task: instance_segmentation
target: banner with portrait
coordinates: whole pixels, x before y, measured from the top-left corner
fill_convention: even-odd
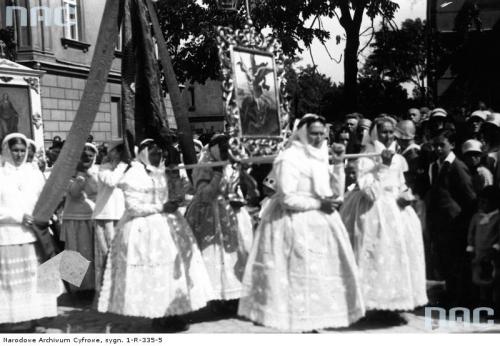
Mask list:
[[[21,132],[29,138],[33,138],[31,119],[31,105],[29,91],[29,87],[21,86],[12,86],[0,85],[0,142],[7,135],[14,132]]]
[[[283,141],[289,121],[289,106],[285,90],[284,61],[280,43],[272,36],[265,37],[252,26],[248,22],[244,29],[234,31],[230,28],[224,27],[219,27],[218,43],[220,60],[222,69],[222,83],[226,130],[231,136],[243,145],[250,156],[262,156],[275,154]]]
[[[44,137],[40,87],[40,79],[43,75],[44,71],[31,69],[27,67],[7,59],[0,59],[0,142],[7,135],[14,132],[19,132],[34,140],[37,146],[39,155],[44,155]]]

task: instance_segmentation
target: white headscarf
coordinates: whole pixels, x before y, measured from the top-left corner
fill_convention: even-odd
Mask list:
[[[26,163],[28,155],[28,140],[26,136],[20,133],[10,133],[3,139],[2,144],[2,155],[1,166],[7,166],[13,169],[19,169],[23,167]],[[10,148],[8,142],[14,138],[18,138],[24,141],[26,148],[26,152],[22,163],[18,166],[15,165]]]
[[[158,167],[154,166],[150,163],[149,156],[149,150],[148,146],[144,146],[144,148],[138,152],[137,159],[137,160],[143,164],[148,171],[156,173],[164,173],[165,171],[165,165],[163,157]],[[145,140],[141,142],[139,147],[145,144],[150,142],[154,142],[154,140],[152,139],[145,139]]]
[[[89,173],[97,173],[98,167],[96,167],[96,162],[97,156],[99,152],[97,148],[94,144],[86,142],[84,146],[84,150],[87,149],[92,149],[90,150],[94,151],[95,155],[91,164],[91,165],[87,171]]]
[[[391,122],[395,128],[397,123],[396,120],[389,116],[385,116],[376,119],[373,123],[373,127],[370,133],[370,143],[365,147],[364,152],[368,152],[379,153],[379,154],[386,149],[395,153],[397,152],[397,143],[395,139],[387,149],[384,144],[379,141],[378,131],[378,127],[380,123],[387,122]]]
[[[328,147],[326,137],[323,141],[320,148],[317,148],[309,144],[307,136],[308,134],[308,127],[305,123],[296,128],[289,141],[289,149],[303,153],[309,160],[307,165],[312,175],[313,187],[315,193],[319,198],[331,197],[334,195],[330,185],[329,157]],[[296,160],[300,160],[300,157],[294,157],[286,154],[287,150],[283,152],[277,157],[275,162],[277,163],[284,159]],[[317,115],[311,114],[306,114],[302,119],[309,117],[317,117]],[[300,166],[305,166],[306,162],[297,162]]]
[[[380,123],[389,122],[393,124],[394,128],[396,128],[397,122],[395,119],[389,116],[384,116],[377,118],[373,121],[372,128],[370,132],[370,138],[372,143],[373,143],[378,140],[378,127]]]

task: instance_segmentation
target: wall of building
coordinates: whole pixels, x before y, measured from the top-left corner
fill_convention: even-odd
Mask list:
[[[220,81],[213,80],[209,80],[204,84],[197,83],[190,85],[186,85],[182,91],[182,95],[186,104],[188,107],[191,127],[193,131],[199,130],[210,131],[222,131],[224,127],[223,120],[223,105],[221,83]]]
[[[86,80],[72,77],[59,76],[48,74],[42,77],[41,83],[42,114],[44,121],[44,136],[47,144],[55,135],[60,136],[65,140],[74,119],[79,106]],[[106,141],[112,140],[112,121],[111,117],[112,97],[120,97],[121,92],[121,88],[120,84],[108,83],[105,90],[91,133],[94,137],[94,140],[99,143]]]

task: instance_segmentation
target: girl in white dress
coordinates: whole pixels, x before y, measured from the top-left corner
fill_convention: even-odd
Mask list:
[[[152,318],[155,327],[165,330],[186,330],[188,326],[179,316],[204,307],[213,297],[210,281],[195,239],[189,226],[177,209],[179,205],[169,201],[165,168],[162,161],[162,148],[152,140],[147,140],[140,144],[138,161],[132,162],[123,179],[118,185],[123,191],[125,199],[125,213],[118,224],[105,269],[104,280],[98,306],[99,312],[110,312],[122,315]]]
[[[263,213],[261,223],[257,230],[253,246],[244,275],[244,293],[239,306],[239,315],[266,326],[288,331],[309,331],[331,327],[345,327],[364,316],[364,306],[358,281],[358,275],[354,257],[347,233],[336,209],[338,202],[337,196],[342,196],[344,188],[344,168],[341,157],[337,157],[333,171],[329,167],[328,151],[325,139],[325,120],[317,115],[306,115],[301,120],[296,131],[290,140],[291,145],[279,155],[274,164],[276,174],[277,190]]]
[[[411,192],[405,184],[404,173],[407,168],[406,160],[396,152],[396,143],[394,139],[394,130],[395,122],[389,118],[381,118],[376,123],[373,143],[366,148],[366,152],[381,154],[381,157],[359,159],[357,165],[357,182],[359,189],[351,192],[347,197],[341,211],[342,218],[350,235],[360,272],[363,295],[368,310],[391,311],[412,310],[416,307],[427,304],[425,269],[422,229],[418,216],[410,205],[413,199]],[[386,320],[392,320],[396,323],[407,322],[397,314],[385,312],[379,316]]]
[[[48,317],[57,316],[57,294],[40,292],[37,288],[37,270],[39,263],[36,252],[36,237],[31,228],[33,221],[32,212],[44,185],[45,180],[40,170],[36,169],[26,162],[28,140],[23,134],[13,133],[6,136],[2,144],[2,162],[0,166],[0,324],[23,322]],[[6,331],[15,332],[10,326]]]

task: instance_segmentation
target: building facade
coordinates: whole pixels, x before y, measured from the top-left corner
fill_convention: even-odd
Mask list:
[[[98,0],[0,0],[1,17],[0,24],[2,28],[13,26],[15,30],[15,40],[17,44],[17,53],[16,62],[25,66],[45,72],[40,81],[40,87],[45,140],[47,144],[56,135],[65,139],[74,120],[88,75],[104,7],[106,1]],[[120,111],[121,85],[120,71],[121,65],[119,40],[117,40],[117,47],[112,67],[92,132],[95,142],[102,142],[121,138]]]
[[[40,80],[40,89],[45,142],[47,147],[55,135],[65,140],[78,109],[88,75],[104,7],[105,0],[0,0],[0,28],[14,28],[14,39],[17,44],[16,55],[16,62],[27,67],[44,72]],[[223,130],[222,90],[220,82],[208,80],[205,84],[181,86],[183,96],[188,108],[192,130],[202,130],[206,132]],[[95,142],[99,143],[122,138],[121,119],[121,36],[117,40],[115,57],[94,125],[91,133]],[[170,128],[177,128],[168,95],[166,99],[167,118]]]
[[[223,106],[221,82],[214,80],[207,80],[204,84],[194,83],[182,87],[182,95],[186,104],[188,107],[190,124],[193,132],[206,132],[211,133],[224,130],[224,123]],[[167,108],[167,112],[171,111]]]

